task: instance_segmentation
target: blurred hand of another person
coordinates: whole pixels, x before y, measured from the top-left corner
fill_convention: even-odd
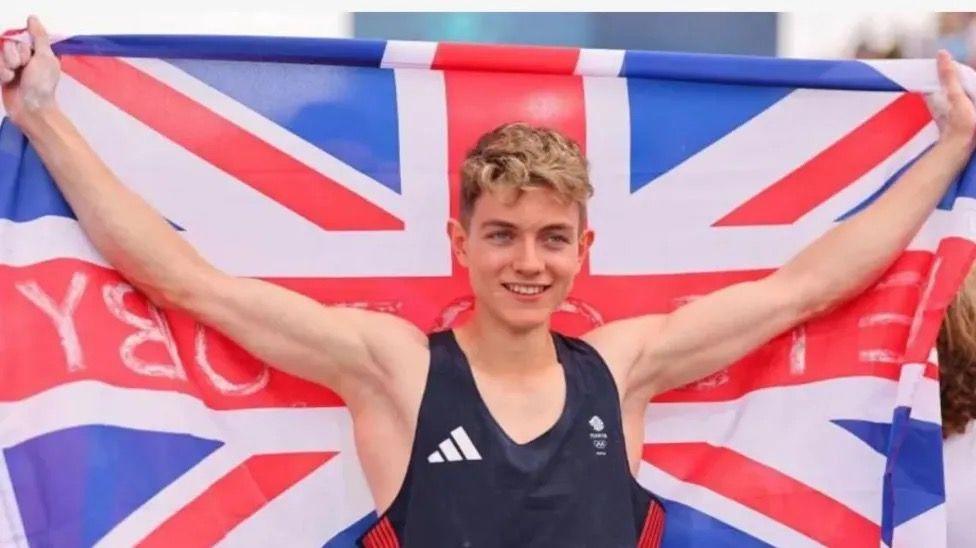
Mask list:
[[[60,64],[51,47],[48,34],[37,18],[32,16],[28,20],[28,31],[33,43],[33,51],[29,44],[8,39],[2,40],[2,66],[0,66],[0,81],[4,108],[11,120],[19,126],[32,114],[55,105],[55,91],[60,73]]]

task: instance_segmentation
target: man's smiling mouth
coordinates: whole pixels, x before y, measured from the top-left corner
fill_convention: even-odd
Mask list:
[[[528,284],[506,283],[501,284],[511,292],[519,295],[528,296],[538,295],[548,289],[551,285]]]

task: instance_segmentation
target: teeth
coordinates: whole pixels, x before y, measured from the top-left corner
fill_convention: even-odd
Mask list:
[[[519,285],[520,284],[504,284],[506,288],[516,293],[526,295],[534,295],[542,292],[546,288],[543,286]]]

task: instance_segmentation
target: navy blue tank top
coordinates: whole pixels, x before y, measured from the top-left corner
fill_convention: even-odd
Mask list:
[[[451,330],[430,335],[430,367],[421,404],[412,451],[404,482],[392,505],[358,541],[365,548],[424,547],[507,548],[511,547],[624,548],[658,546],[663,530],[665,513],[660,503],[633,478],[628,467],[617,388],[606,364],[594,349],[582,341],[553,334],[557,355],[565,373],[566,393],[563,413],[549,430],[526,444],[514,443],[493,418],[476,387],[470,367]]]

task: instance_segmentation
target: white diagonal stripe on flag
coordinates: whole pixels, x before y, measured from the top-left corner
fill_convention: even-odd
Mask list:
[[[704,487],[682,481],[646,462],[641,462],[638,474],[639,483],[648,488],[652,487],[657,495],[693,508],[719,520],[726,524],[773,546],[810,547],[821,545],[799,532],[748,507]]]
[[[96,543],[96,548],[108,548],[114,546],[135,546],[193,500],[203,494],[218,480],[243,463],[249,455],[243,453],[235,446],[224,446],[202,460],[153,496],[123,520]]]
[[[239,548],[278,546],[319,546],[374,510],[375,506],[355,453],[350,451],[338,455],[280,494],[235,527],[218,543],[216,547]]]
[[[153,390],[114,387],[98,381],[78,381],[50,389],[17,402],[0,405],[0,446],[9,447],[47,433],[69,428],[94,424],[110,425],[133,429],[183,433],[237,444],[253,453],[277,453],[344,450],[353,446],[351,419],[345,407],[263,408],[232,410],[214,410],[206,407],[201,400],[186,394]],[[59,414],[45,412],[46,408],[62,410]],[[99,402],[97,407],[90,404],[95,401]]]
[[[294,158],[330,177],[338,184],[397,216],[401,216],[402,202],[395,191],[377,182],[347,163],[291,132],[242,103],[224,94],[179,68],[163,60],[131,58],[123,61],[204,105],[213,112],[255,135]],[[292,90],[292,94],[297,94],[298,90]]]

